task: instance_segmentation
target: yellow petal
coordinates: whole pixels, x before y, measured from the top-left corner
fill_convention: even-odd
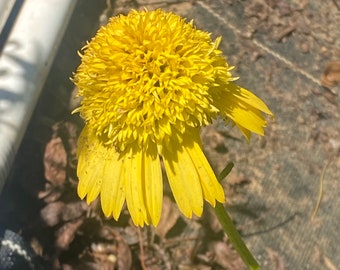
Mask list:
[[[192,162],[193,162],[198,174],[200,178],[200,182],[202,187],[204,199],[210,203],[214,208],[217,199],[221,203],[225,202],[225,196],[223,188],[217,179],[213,171],[202,150],[200,143],[199,131],[197,129],[197,132],[193,133],[192,136],[193,143],[193,147],[187,147],[186,150],[191,158]]]
[[[259,110],[255,109],[240,101],[239,100],[239,105],[234,107],[233,108],[230,112],[228,116],[230,117],[237,126],[240,126],[252,132],[256,133],[260,135],[264,135],[264,131],[263,129],[266,125],[266,121]]]
[[[197,216],[201,216],[203,209],[203,199],[202,188],[200,182],[200,178],[196,170],[195,165],[187,151],[186,152],[185,147],[180,147],[174,142],[168,146],[171,150],[164,148],[162,152],[163,159],[170,186],[172,190],[174,197],[179,208],[186,217],[191,218],[193,213],[197,215]]]
[[[237,124],[236,125],[240,130],[244,136],[245,136],[248,141],[250,141],[251,133],[249,130]]]
[[[258,134],[264,135],[264,131],[263,129],[266,125],[266,120],[264,117],[264,113],[273,116],[273,114],[262,100],[247,90],[231,82],[225,85],[221,85],[215,89],[212,93],[214,96],[214,105],[220,110],[221,114],[232,120],[245,136],[249,140],[251,131]],[[220,87],[224,87],[223,89]]]
[[[86,127],[85,127],[80,136],[78,143],[78,156],[79,158],[78,163],[77,174],[79,179],[78,188],[78,193],[79,197],[83,199],[87,194],[87,203],[91,203],[92,201],[96,199],[100,191],[102,183],[104,164],[102,160],[106,155],[106,150],[104,146],[98,142],[95,136],[90,133]]]
[[[259,98],[255,95],[246,89],[239,86],[234,83],[230,82],[228,85],[228,88],[236,93],[237,93],[237,98],[241,100],[255,108],[267,114],[272,116],[273,114],[269,109],[265,103]]]
[[[77,150],[78,160],[77,171],[77,175],[79,179],[78,188],[78,194],[81,199],[85,197],[88,192],[88,187],[90,178],[86,176],[89,174],[85,172],[89,166],[88,167],[89,161],[89,159],[91,155],[91,150],[90,145],[88,141],[88,129],[85,127],[82,131],[78,140],[78,146]]]
[[[125,199],[125,181],[123,177],[122,172],[123,163],[121,159],[119,159],[119,155],[113,147],[108,151],[107,156],[103,162],[105,162],[105,166],[103,176],[103,181],[101,189],[101,205],[104,213],[108,218],[111,214],[118,221]]]
[[[157,151],[156,145],[152,145],[154,149],[151,149],[152,153],[150,154],[144,154],[143,157],[142,168],[143,166],[144,188],[144,196],[146,199],[146,204],[147,210],[151,219],[151,223],[155,226],[157,226],[161,216],[162,207],[163,187],[161,166],[159,158]]]
[[[125,181],[126,193],[126,200],[128,209],[131,215],[132,220],[136,226],[144,226],[144,222],[148,225],[151,222],[149,221],[145,205],[144,190],[144,180],[142,177],[142,153],[139,151],[133,153],[132,150],[124,156],[123,167],[123,172]]]
[[[264,133],[263,129],[266,125],[266,121],[261,111],[251,105],[252,101],[244,101],[244,98],[240,98],[240,92],[236,93],[230,92],[223,92],[222,96],[216,97],[216,106],[221,110],[222,114],[224,114],[230,119],[239,127],[241,127],[241,130],[248,139],[248,132],[244,132],[245,129],[258,134],[263,135]]]

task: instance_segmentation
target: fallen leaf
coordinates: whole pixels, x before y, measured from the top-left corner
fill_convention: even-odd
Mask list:
[[[61,214],[65,206],[65,203],[58,201],[59,202],[54,202],[46,205],[40,212],[40,215],[43,221],[50,227],[52,227],[56,225],[60,222],[61,218]]]
[[[83,219],[82,219],[75,220],[77,221],[67,223],[58,230],[56,234],[56,247],[62,250],[66,250],[69,246],[73,240],[75,236],[75,234],[78,229],[83,223]]]
[[[45,189],[41,191],[38,192],[38,198],[41,199],[46,203],[51,203],[56,201],[60,198],[62,194],[62,190],[57,188],[57,190],[50,182],[46,182],[45,185]]]
[[[128,245],[124,240],[119,234],[116,234],[116,239],[118,242],[118,256],[117,260],[118,268],[120,270],[127,270],[131,269],[132,265],[132,257],[130,249]]]
[[[340,61],[331,61],[333,62],[329,62],[325,65],[323,73],[321,77],[321,83],[323,87],[330,88],[335,87],[336,85],[340,83]]]
[[[62,219],[64,222],[76,219],[80,217],[85,213],[87,209],[87,205],[85,201],[79,201],[81,200],[67,204],[63,210],[62,215]]]
[[[45,178],[55,186],[59,186],[64,184],[66,177],[66,173],[67,155],[60,137],[55,137],[57,138],[52,138],[50,142],[46,145],[44,156]]]
[[[103,226],[101,227],[99,232],[99,236],[109,242],[115,242],[117,251],[116,258],[116,264],[118,265],[118,269],[121,270],[127,270],[131,269],[132,265],[132,257],[130,247],[118,231],[109,226]]]
[[[156,234],[163,238],[166,236],[166,235],[176,223],[180,215],[179,211],[177,207],[168,196],[164,196],[163,200],[163,204],[162,215],[160,221],[158,225],[155,229]]]
[[[226,243],[221,241],[214,241],[209,244],[209,249],[215,256],[215,262],[219,265],[224,269],[236,269],[241,270],[246,268],[242,260],[236,251],[230,246]]]

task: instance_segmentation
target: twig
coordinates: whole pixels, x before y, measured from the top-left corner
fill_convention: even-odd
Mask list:
[[[313,221],[316,216],[320,207],[321,202],[323,195],[323,186],[324,178],[326,170],[328,167],[331,161],[331,158],[330,158],[324,167],[321,174],[320,179],[320,183],[318,199],[313,213],[311,219]]]
[[[145,264],[145,256],[143,242],[141,231],[141,228],[139,227],[138,226],[137,231],[139,240],[140,256],[141,266],[143,270],[148,270],[148,269]]]

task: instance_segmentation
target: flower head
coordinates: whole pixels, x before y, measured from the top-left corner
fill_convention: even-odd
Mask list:
[[[126,16],[113,17],[108,24],[100,29],[95,36],[83,49],[82,60],[73,79],[79,90],[79,95],[83,97],[81,105],[77,110],[87,123],[80,136],[78,144],[78,193],[81,198],[87,197],[88,204],[100,195],[102,208],[105,215],[118,219],[125,200],[133,221],[137,225],[152,224],[157,225],[161,214],[163,191],[161,165],[162,160],[176,202],[185,216],[191,217],[193,213],[199,217],[202,213],[204,199],[214,206],[216,201],[224,202],[225,198],[223,188],[218,182],[203,152],[199,135],[199,128],[208,124],[219,115],[233,121],[248,139],[252,131],[262,135],[266,122],[261,112],[272,114],[266,105],[258,98],[247,90],[236,85],[230,72],[231,68],[218,48],[221,38],[212,41],[210,34],[195,28],[192,21],[188,23],[177,15],[160,10],[150,11],[133,11]]]

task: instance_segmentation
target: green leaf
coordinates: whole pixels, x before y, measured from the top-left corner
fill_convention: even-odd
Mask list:
[[[218,177],[218,180],[221,181],[229,174],[234,166],[235,165],[231,162],[229,162],[221,172]]]

